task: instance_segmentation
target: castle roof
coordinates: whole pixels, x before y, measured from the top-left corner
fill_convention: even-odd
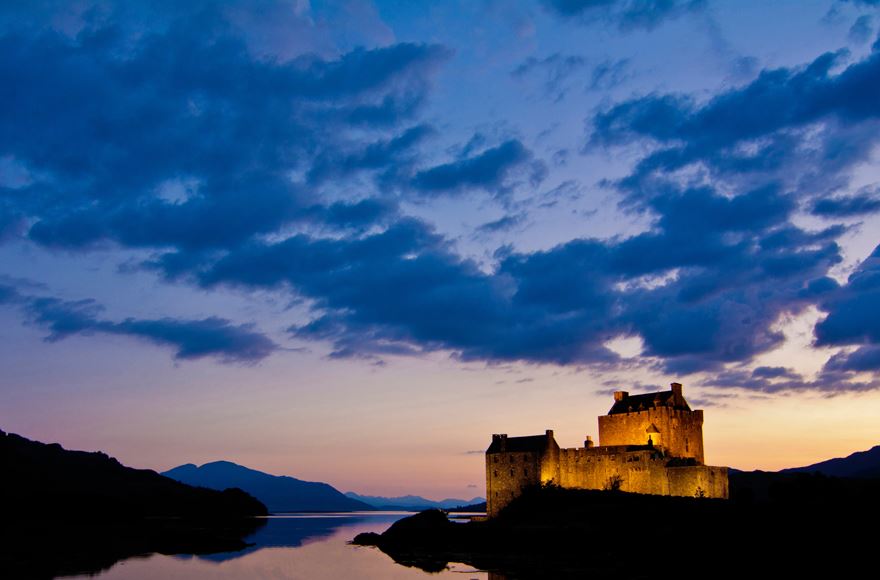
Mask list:
[[[511,437],[503,436],[500,437],[493,436],[493,441],[485,453],[514,452],[539,452],[547,449],[548,443],[548,438],[555,443],[552,433],[532,436]]]
[[[661,392],[641,394],[637,395],[628,395],[620,400],[616,400],[614,404],[608,413],[609,415],[625,413],[662,407],[669,407],[679,410],[683,410],[690,411],[691,409],[683,397],[676,398],[674,391],[661,391]]]

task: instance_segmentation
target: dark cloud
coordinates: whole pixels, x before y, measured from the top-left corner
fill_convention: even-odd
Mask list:
[[[829,363],[814,379],[809,379],[789,369],[784,376],[764,376],[754,371],[738,369],[727,369],[709,376],[698,384],[726,390],[733,389],[770,394],[790,392],[815,392],[830,397],[837,396],[846,393],[873,391],[880,389],[880,380],[874,376],[865,380],[858,380],[851,370],[840,371],[831,368]],[[835,361],[840,356],[834,356],[830,361]]]
[[[316,185],[331,180],[344,178],[358,171],[382,169],[396,173],[409,166],[414,162],[414,148],[426,139],[436,133],[435,129],[427,125],[418,125],[393,138],[370,143],[354,151],[348,152],[335,151],[331,149],[323,151],[316,157],[309,172],[308,178],[309,184]]]
[[[509,214],[495,220],[481,224],[476,229],[477,234],[490,234],[508,231],[522,226],[527,220],[527,215],[521,212],[516,214]]]
[[[580,199],[585,189],[573,180],[518,205],[512,194],[541,183],[547,168],[519,138],[499,142],[479,133],[436,166],[427,166],[422,149],[437,130],[421,122],[417,114],[428,95],[432,72],[450,53],[440,46],[402,43],[326,56],[258,57],[218,4],[208,3],[186,17],[170,17],[157,29],[130,35],[108,15],[85,22],[75,36],[51,30],[5,29],[0,38],[0,82],[14,91],[0,91],[0,152],[33,178],[0,188],[0,233],[26,232],[32,242],[69,250],[108,244],[153,252],[146,265],[170,279],[208,289],[272,290],[309,306],[311,319],[288,328],[297,339],[327,341],[336,357],[377,357],[446,351],[463,360],[516,361],[622,368],[625,362],[604,344],[618,337],[639,337],[654,369],[679,374],[714,371],[714,386],[771,391],[811,389],[838,392],[876,387],[854,379],[857,370],[870,368],[879,339],[875,255],[841,286],[828,273],[841,259],[841,224],[813,230],[795,224],[802,210],[832,219],[874,212],[871,192],[848,193],[851,170],[874,150],[880,134],[880,51],[853,62],[844,53],[826,54],[803,67],[765,70],[752,81],[704,100],[685,94],[652,94],[614,103],[590,119],[589,147],[630,147],[640,155],[630,174],[608,186],[623,196],[623,210],[639,214],[647,228],[628,237],[601,239],[584,236],[540,251],[497,250],[492,264],[479,264],[457,253],[454,244],[420,220],[404,216],[396,198],[489,194],[506,204],[507,216],[479,227],[482,233],[522,225],[523,207]],[[178,358],[213,357],[232,362],[257,362],[280,347],[251,327],[218,318],[107,321],[96,303],[41,298],[14,288],[0,291],[0,302],[18,305],[54,339],[93,333],[130,336],[173,348]],[[777,322],[815,305],[829,314],[816,328],[816,345],[848,347],[812,382],[783,367],[743,370],[784,341]],[[649,28],[699,7],[699,2],[633,1],[621,2],[547,2],[551,11],[578,19],[612,21],[622,28]],[[558,55],[523,64],[522,74],[545,73],[544,81],[563,83],[580,62]],[[614,83],[615,65],[611,63],[593,80]]]
[[[816,200],[811,210],[814,215],[830,218],[860,216],[880,212],[880,196],[876,187],[868,189],[864,189],[852,195],[820,199]]]
[[[320,218],[329,225],[341,228],[349,228],[360,229],[369,226],[388,222],[397,212],[397,206],[396,202],[379,199],[369,198],[353,203],[337,202],[325,207],[320,207],[317,211],[323,214]]]
[[[863,346],[850,353],[839,353],[831,357],[824,367],[828,371],[861,372],[876,372],[880,371],[880,345],[872,345],[870,346]]]
[[[380,231],[355,237],[321,238],[300,234],[275,242],[252,242],[225,253],[219,260],[209,258],[179,265],[179,254],[168,254],[155,263],[169,275],[185,274],[206,288],[221,286],[286,290],[311,302],[316,318],[290,330],[298,338],[333,343],[335,356],[410,355],[445,349],[466,360],[550,362],[561,364],[614,364],[620,358],[603,345],[614,337],[639,335],[643,339],[645,354],[661,361],[667,371],[681,374],[720,369],[727,363],[744,362],[780,345],[784,337],[773,326],[784,313],[796,313],[836,288],[825,272],[841,258],[835,239],[842,232],[838,226],[811,233],[789,224],[796,203],[779,189],[765,188],[729,198],[709,188],[668,188],[652,197],[646,208],[657,216],[654,229],[623,240],[579,239],[535,253],[501,252],[495,270],[487,272],[455,254],[447,241],[421,221],[399,218]]]
[[[7,233],[27,218],[30,239],[52,247],[81,248],[107,241],[127,246],[199,249],[227,247],[315,216],[311,210],[320,200],[313,191],[291,179],[291,172],[305,172],[314,183],[328,178],[328,164],[340,176],[363,170],[380,171],[397,165],[431,129],[419,125],[397,134],[397,127],[412,117],[425,95],[430,72],[449,55],[443,47],[402,43],[374,49],[358,49],[327,59],[309,54],[285,61],[255,57],[227,19],[221,3],[206,3],[201,10],[174,19],[170,10],[162,27],[125,36],[111,15],[86,23],[74,37],[51,30],[9,30],[0,37],[0,82],[17,90],[0,92],[0,150],[40,179],[18,190],[0,190],[0,228]],[[395,132],[366,146],[352,136],[354,131]],[[163,190],[186,189],[178,198],[168,199]]]
[[[777,379],[780,378],[796,379],[800,378],[800,374],[790,368],[776,366],[772,367],[768,366],[760,366],[752,370],[752,377],[757,378]]]
[[[66,301],[57,298],[23,294],[13,286],[0,285],[0,304],[18,306],[25,314],[30,323],[48,329],[47,341],[54,342],[76,335],[108,334],[132,337],[173,349],[175,358],[192,360],[210,357],[225,363],[255,364],[277,351],[280,347],[268,337],[254,329],[252,325],[236,325],[225,319],[214,317],[195,320],[182,320],[169,318],[151,319],[139,319],[129,318],[116,323],[100,317],[103,308],[93,300]]]
[[[566,363],[608,363],[618,358],[603,345],[614,336],[636,334],[644,338],[646,354],[663,359],[668,370],[683,373],[716,368],[728,362],[745,361],[780,344],[783,338],[772,326],[783,312],[797,312],[807,306],[810,286],[820,286],[823,273],[841,258],[831,232],[806,232],[787,224],[795,204],[785,195],[771,188],[728,199],[708,189],[671,190],[651,202],[660,217],[655,230],[621,241],[576,240],[539,253],[504,255],[495,273],[485,273],[451,253],[443,240],[419,222],[397,223],[381,233],[354,240],[319,240],[298,236],[273,245],[260,245],[226,257],[201,275],[203,285],[230,284],[251,287],[290,287],[316,302],[321,315],[310,324],[293,329],[297,336],[335,342],[337,355],[407,353],[447,348],[465,359],[514,360]],[[678,273],[665,283],[621,288],[619,284],[644,276],[661,276],[676,269]]]
[[[275,244],[255,244],[225,257],[199,276],[205,286],[228,285],[252,288],[289,288],[314,302],[318,317],[311,322],[291,329],[297,337],[326,340],[336,344],[335,356],[411,354],[428,350],[452,350],[464,359],[499,360],[525,360],[566,363],[583,360],[611,359],[615,356],[601,345],[610,336],[604,302],[595,304],[577,298],[592,298],[588,288],[597,288],[586,269],[576,278],[582,284],[569,286],[574,295],[562,306],[551,293],[559,289],[551,282],[532,275],[518,285],[507,280],[508,275],[524,278],[525,270],[538,268],[533,257],[511,257],[504,263],[502,276],[485,274],[476,265],[453,254],[445,241],[420,222],[408,220],[395,223],[385,231],[356,239],[318,239],[296,236]],[[567,268],[558,275],[575,276],[578,271]]]
[[[702,0],[541,0],[544,7],[551,12],[563,18],[576,20],[587,23],[594,22],[614,23],[622,31],[638,29],[652,30],[666,20],[677,18],[685,14],[701,10],[706,3]]]
[[[738,186],[752,186],[763,181],[774,180],[803,195],[822,196],[847,187],[851,168],[866,160],[878,141],[880,53],[875,50],[863,60],[846,65],[846,52],[826,53],[804,67],[765,70],[753,81],[745,86],[723,92],[703,104],[686,95],[654,94],[619,103],[600,113],[593,119],[589,147],[610,147],[640,141],[652,142],[657,148],[639,162],[635,171],[617,184],[635,194],[651,187],[651,180],[657,176],[696,167],[706,172],[708,176]]]
[[[472,190],[483,190],[501,197],[509,194],[513,186],[512,178],[522,173],[532,186],[538,185],[545,178],[546,168],[543,163],[534,159],[532,152],[523,145],[519,140],[511,139],[495,147],[486,149],[479,153],[447,163],[423,170],[415,174],[411,182],[413,188],[425,195],[456,195]]]
[[[880,345],[880,245],[850,276],[847,284],[825,295],[819,307],[828,313],[827,317],[816,325],[815,329],[816,343],[821,346],[837,346],[863,344]]]
[[[872,260],[867,261],[843,288],[826,275],[843,258],[836,240],[848,229],[839,224],[810,232],[792,223],[802,209],[830,220],[876,213],[880,207],[873,188],[848,193],[854,168],[867,160],[879,141],[880,99],[872,97],[880,83],[880,54],[876,49],[862,60],[849,62],[847,53],[827,53],[801,68],[765,70],[753,81],[702,102],[683,94],[652,94],[615,104],[593,117],[588,148],[634,146],[648,149],[629,175],[609,185],[624,194],[622,208],[654,217],[654,230],[620,243],[611,263],[628,275],[652,275],[662,266],[675,273],[672,278],[633,288],[623,315],[645,342],[645,353],[660,357],[666,370],[684,373],[707,371],[721,373],[714,384],[770,391],[810,389],[831,392],[876,388],[876,382],[860,382],[844,370],[852,356],[852,366],[868,367],[869,354],[838,355],[815,380],[808,380],[793,375],[768,377],[766,369],[748,375],[724,374],[731,364],[742,364],[781,344],[785,337],[772,325],[785,314],[796,314],[812,303],[830,314],[816,326],[816,345],[865,347],[878,341],[874,331],[880,325],[873,314],[880,299],[871,285]]]

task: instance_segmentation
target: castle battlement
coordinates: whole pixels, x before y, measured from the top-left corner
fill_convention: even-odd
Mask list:
[[[705,466],[702,434],[703,410],[691,410],[683,395],[681,383],[672,383],[670,391],[635,395],[620,390],[614,393],[614,402],[608,414],[598,417],[599,437],[598,447],[588,435],[583,447],[561,449],[556,442],[552,430],[547,430],[544,435],[513,437],[503,434],[495,434],[486,452],[487,512],[491,518],[527,487],[543,484],[553,484],[568,488],[591,489],[618,489],[626,492],[665,495],[728,498],[727,467]]]

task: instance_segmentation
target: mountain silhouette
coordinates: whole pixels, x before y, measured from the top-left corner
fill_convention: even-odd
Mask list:
[[[4,498],[0,531],[0,569],[4,578],[47,578],[84,574],[92,575],[108,569],[121,560],[155,552],[166,554],[207,554],[243,550],[250,545],[243,538],[259,530],[266,520],[252,517],[267,514],[266,506],[240,489],[215,490],[193,487],[160,475],[154,471],[129,468],[104,453],[67,450],[57,443],[47,444],[0,431],[0,497]]]
[[[151,470],[134,469],[101,452],[68,451],[57,443],[47,444],[0,431],[0,496],[13,500],[4,503],[4,517],[46,517],[91,521],[103,519],[124,520],[148,517],[243,517],[266,514],[266,508],[257,500],[238,489],[222,491],[195,488],[163,476]]]
[[[447,509],[477,504],[485,502],[485,498],[477,497],[469,500],[461,499],[449,498],[437,501],[427,499],[420,496],[410,495],[395,497],[389,497],[361,495],[354,492],[347,492],[345,495],[350,498],[366,503],[378,509],[389,510],[408,510]]]
[[[868,450],[853,453],[843,458],[836,458],[801,467],[782,469],[780,473],[821,473],[828,476],[864,478],[873,477],[880,477],[880,444]]]
[[[259,499],[272,512],[315,511],[350,511],[373,510],[372,506],[346,496],[327,483],[303,481],[289,476],[276,476],[245,467],[228,461],[217,461],[199,466],[187,463],[162,473],[166,477],[188,484],[218,490],[229,488],[239,488]]]

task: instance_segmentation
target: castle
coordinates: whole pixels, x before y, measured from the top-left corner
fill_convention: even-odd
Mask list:
[[[552,429],[542,435],[509,438],[506,434],[495,434],[486,452],[487,514],[491,518],[527,487],[542,484],[554,484],[566,488],[593,489],[618,489],[622,491],[647,494],[723,498],[728,498],[727,467],[705,466],[702,431],[703,410],[691,410],[683,396],[681,383],[672,383],[670,391],[635,395],[620,390],[614,393],[614,403],[607,415],[598,417],[600,445],[596,446],[588,435],[582,448],[561,449],[554,438]]]

